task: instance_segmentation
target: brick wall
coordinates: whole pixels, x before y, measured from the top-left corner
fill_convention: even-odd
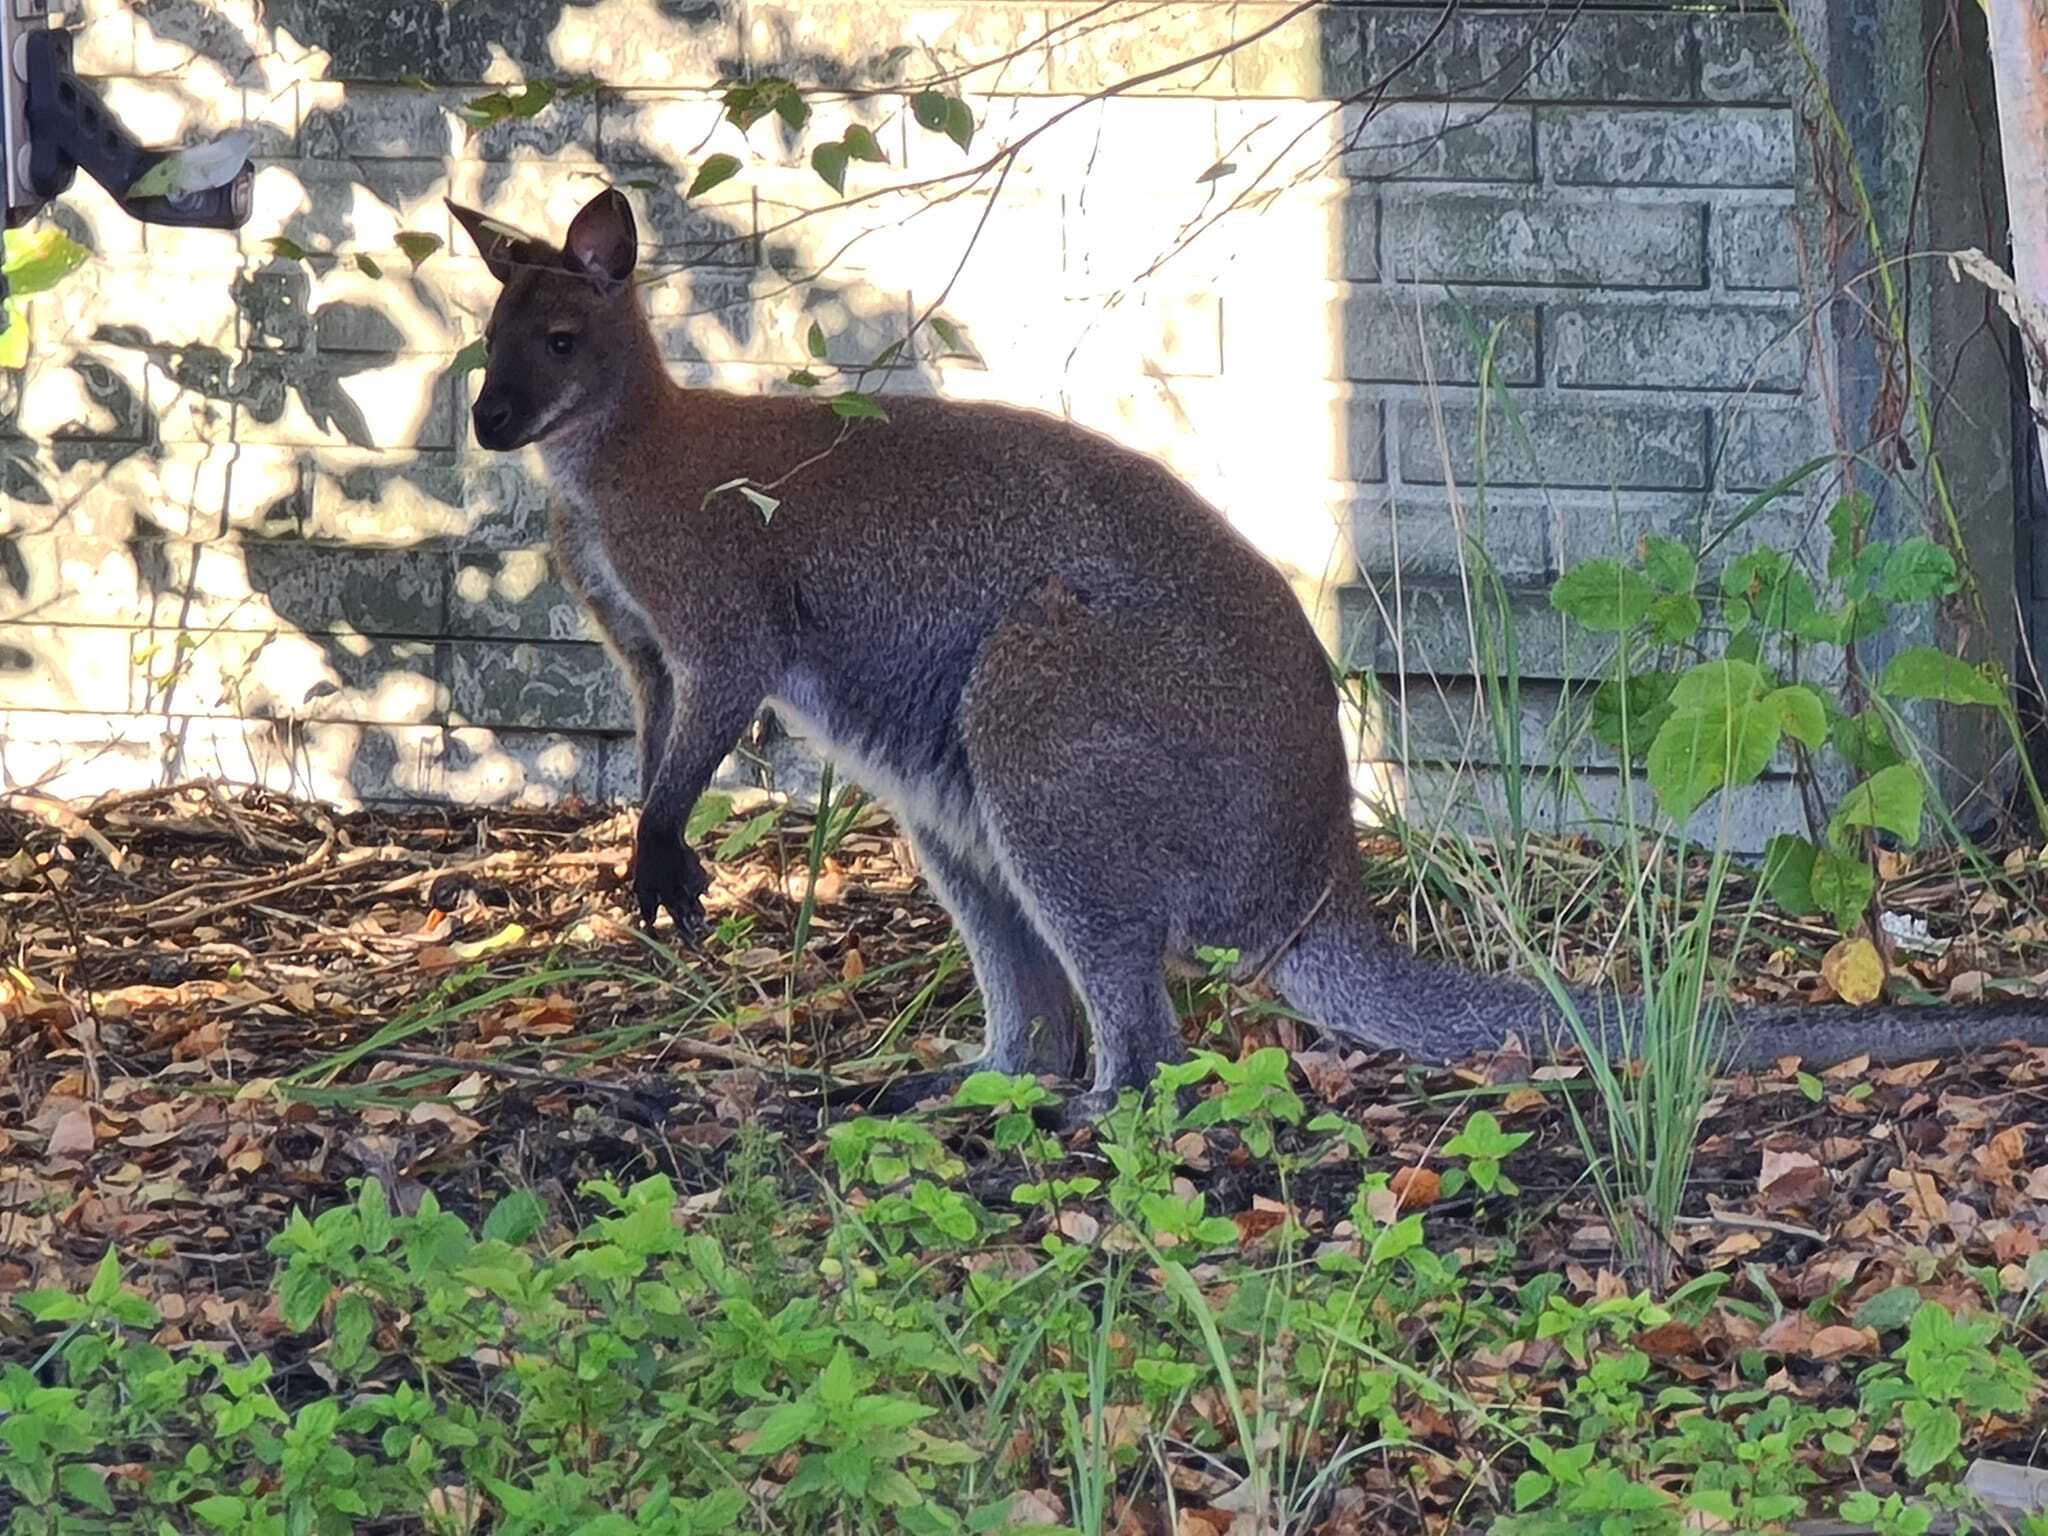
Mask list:
[[[1434,791],[1428,759],[1484,758],[1459,680],[1472,671],[1457,532],[1477,519],[1479,327],[1527,434],[1490,415],[1484,541],[1517,595],[1524,671],[1550,677],[1600,658],[1565,648],[1542,591],[1561,565],[1658,529],[1692,537],[1827,443],[1795,259],[1817,216],[1794,106],[1799,66],[1773,13],[1518,7],[1457,12],[1432,45],[1435,9],[1361,3],[1314,10],[1207,64],[1101,102],[1089,92],[1256,34],[1287,14],[1281,5],[905,5],[842,1],[97,0],[80,24],[80,57],[142,132],[168,137],[241,122],[260,140],[256,214],[239,237],[137,228],[83,187],[58,213],[100,259],[33,309],[34,363],[1,386],[0,723],[5,781],[71,794],[204,773],[336,798],[538,799],[631,792],[626,698],[548,567],[537,464],[476,451],[452,357],[478,330],[493,290],[441,207],[446,194],[553,229],[605,178],[627,183],[668,281],[650,295],[666,349],[686,378],[774,389],[820,325],[836,362],[871,356],[940,292],[983,363],[911,359],[882,386],[1011,399],[1063,411],[1174,463],[1291,571],[1331,642],[1364,666],[1438,675],[1411,688],[1408,716],[1367,722],[1365,753],[1412,769],[1366,782]],[[910,123],[900,95],[822,101],[804,143],[719,125],[714,83],[753,72],[854,85],[899,41],[904,79],[957,69],[980,121],[972,155]],[[854,118],[874,125],[891,163],[853,166],[848,189],[911,188],[838,210],[805,157]],[[457,112],[488,83],[600,80],[527,121],[472,134]],[[914,189],[1035,131],[1004,181]],[[747,170],[691,206],[679,189],[714,150],[740,153]],[[1807,503],[1770,511],[1744,537],[1786,544],[1805,538]],[[1279,196],[1204,223],[1264,169]],[[450,242],[416,269],[396,245],[403,230]],[[1385,84],[1383,102],[1332,106]]]

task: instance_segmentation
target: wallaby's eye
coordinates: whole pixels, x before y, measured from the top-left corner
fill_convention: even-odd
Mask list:
[[[547,341],[550,352],[559,357],[566,357],[573,352],[577,339],[573,332],[557,331],[549,333]]]

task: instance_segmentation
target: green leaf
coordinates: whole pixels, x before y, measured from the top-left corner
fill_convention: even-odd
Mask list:
[[[104,1475],[97,1467],[78,1463],[64,1465],[57,1478],[64,1494],[74,1502],[110,1516],[114,1513],[114,1503],[107,1489]]]
[[[228,129],[205,143],[174,152],[150,168],[126,189],[130,198],[178,196],[212,189],[231,183],[248,160],[255,141],[252,134],[245,129]]]
[[[556,85],[547,81],[534,81],[527,84],[521,93],[512,100],[510,116],[522,120],[530,120],[554,100],[557,92]]]
[[[857,124],[848,128],[842,139],[848,154],[854,159],[871,163],[888,163],[887,156],[869,128]]]
[[[910,104],[914,119],[920,127],[933,132],[944,131],[947,122],[948,98],[939,92],[927,90],[917,93],[911,97]]]
[[[1957,566],[1952,554],[1924,536],[1914,536],[1904,540],[1892,551],[1875,583],[1875,594],[1889,602],[1918,602],[1949,594],[1957,589]]]
[[[1763,879],[1773,901],[1784,911],[1793,915],[1805,915],[1817,909],[1812,887],[1812,879],[1819,850],[1809,839],[1793,834],[1777,834],[1767,844]]]
[[[685,829],[685,839],[693,843],[705,837],[731,815],[734,803],[733,796],[717,793],[707,793],[699,797],[688,818]]]
[[[1855,557],[1857,540],[1868,525],[1873,509],[1871,498],[1861,491],[1853,491],[1836,500],[1826,517],[1831,536],[1831,549],[1828,566],[1830,580],[1839,580],[1849,568]]]
[[[821,360],[826,358],[827,340],[821,326],[814,321],[807,330],[806,345],[811,357]]]
[[[768,520],[781,505],[780,501],[754,485],[744,477],[737,477],[713,487],[704,497],[703,504],[707,506],[719,495],[729,492],[736,492],[748,501],[762,514],[764,521]],[[731,853],[721,851],[717,856],[722,859],[732,857]],[[730,848],[732,841],[729,837],[726,847]],[[751,842],[744,846],[753,846]]]
[[[748,484],[743,484],[735,487],[739,494],[749,501],[761,514],[764,524],[771,520],[775,512],[779,509],[781,502],[761,489]]]
[[[488,359],[488,347],[483,337],[477,337],[463,347],[454,357],[451,363],[451,372],[459,378],[486,366]]]
[[[1850,829],[1869,827],[1891,832],[1911,847],[1919,841],[1924,803],[1924,788],[1918,768],[1901,762],[1885,768],[1852,787],[1842,799],[1830,824],[1830,835],[1840,840]]]
[[[1820,849],[1816,855],[1810,880],[1810,888],[1815,906],[1834,918],[1839,929],[1847,932],[1867,907],[1875,889],[1875,877],[1870,868],[1859,858],[1846,857],[1828,849]]]
[[[1906,1429],[1903,1460],[1908,1475],[1918,1481],[1948,1463],[1960,1450],[1962,1430],[1961,1419],[1953,1407],[1917,1399],[1908,1399],[1900,1405],[1900,1415]]]
[[[328,1298],[330,1286],[327,1276],[314,1265],[295,1265],[289,1267],[278,1291],[279,1313],[286,1326],[294,1331],[306,1331],[318,1317]]]
[[[872,420],[885,422],[889,419],[885,411],[870,395],[857,391],[846,391],[833,397],[830,403],[836,415],[847,420]]]
[[[19,370],[26,367],[29,353],[29,326],[26,312],[10,297],[0,309],[0,369]]]
[[[1747,784],[1761,775],[1778,743],[1781,727],[1775,713],[1756,700],[1745,700],[1730,708],[1679,708],[1660,728],[1647,758],[1646,770],[1653,789],[1675,821],[1684,822],[1718,787]]]
[[[717,153],[708,157],[701,163],[686,192],[686,199],[695,199],[737,175],[742,167],[739,158],[728,153]]]
[[[1760,698],[1768,686],[1768,680],[1757,665],[1745,661],[1724,659],[1697,665],[1680,676],[1672,692],[1671,701],[1676,709],[1727,709]]]
[[[1698,599],[1689,593],[1661,595],[1652,604],[1645,614],[1654,638],[1665,644],[1681,644],[1691,639],[1699,630],[1703,621],[1702,609]]]
[[[1819,616],[1817,597],[1811,582],[1804,572],[1794,568],[1787,568],[1762,596],[1756,605],[1758,622],[1765,628],[1793,634],[1803,634]]]
[[[295,241],[288,237],[270,237],[266,243],[275,257],[291,261],[304,261],[309,259],[309,253]]]
[[[1595,692],[1591,706],[1591,729],[1598,742],[1619,751],[1626,743],[1636,758],[1642,758],[1664,722],[1673,713],[1669,700],[1676,677],[1665,672],[1640,672],[1603,682]]]
[[[869,62],[866,69],[874,77],[881,78],[892,74],[916,51],[909,44],[898,44]]]
[[[354,1371],[366,1361],[375,1327],[374,1312],[368,1300],[357,1292],[347,1292],[336,1301],[332,1329],[333,1344],[332,1353],[333,1363],[341,1370]]]
[[[154,1329],[162,1322],[161,1314],[153,1304],[133,1292],[123,1291],[112,1299],[107,1310],[114,1319],[123,1325],[131,1328]]]
[[[1526,1470],[1517,1476],[1512,1490],[1513,1506],[1516,1511],[1523,1512],[1547,1497],[1555,1485],[1553,1479],[1544,1473],[1533,1470]]]
[[[1196,184],[1205,184],[1214,182],[1235,172],[1238,168],[1237,163],[1226,160],[1219,160],[1196,177]]]
[[[494,91],[467,100],[461,109],[461,115],[472,130],[484,130],[506,120],[531,120],[554,99],[557,90],[552,83],[544,81],[530,82],[516,97],[502,91]]]
[[[1935,647],[1919,646],[1901,651],[1886,668],[1878,685],[1881,692],[1896,699],[1928,699],[1957,704],[1976,704],[2000,709],[2008,703],[2005,680],[1997,668],[1979,667]]]
[[[806,1398],[777,1407],[765,1420],[748,1448],[751,1454],[764,1457],[778,1454],[800,1440],[822,1420],[822,1407],[816,1399]]]
[[[358,253],[353,259],[355,267],[374,280],[380,280],[383,275],[381,267],[372,257],[365,253]]]
[[[1660,591],[1669,594],[1684,594],[1693,592],[1697,579],[1697,561],[1692,551],[1678,541],[1652,533],[1643,540],[1643,565],[1646,576]]]
[[[226,1530],[242,1524],[248,1501],[230,1495],[220,1494],[201,1499],[190,1506],[191,1512],[202,1521],[217,1529]]]
[[[387,1193],[381,1179],[366,1176],[360,1185],[356,1206],[359,1224],[359,1241],[365,1254],[375,1254],[382,1251],[391,1241],[393,1230]]]
[[[88,1315],[91,1309],[83,1298],[54,1288],[21,1294],[15,1298],[15,1304],[35,1321],[63,1323],[75,1321]]]
[[[738,857],[757,845],[775,825],[782,815],[782,807],[776,805],[751,818],[727,837],[715,852],[714,857],[721,862],[729,861]]]
[[[1578,565],[1561,576],[1550,591],[1553,608],[1596,632],[1623,632],[1644,619],[1657,595],[1642,574],[1611,559],[1596,559]]]
[[[810,158],[810,162],[814,170],[834,192],[843,195],[845,186],[845,176],[849,153],[844,143],[825,143],[815,147]]]
[[[86,1300],[92,1307],[105,1308],[120,1292],[120,1267],[117,1254],[110,1245],[99,1264],[86,1292]]]
[[[956,98],[948,102],[945,126],[945,133],[965,152],[970,148],[976,126],[972,112],[964,101]]]
[[[786,382],[794,386],[807,390],[817,388],[821,381],[816,374],[807,369],[796,369],[786,375]]]
[[[1864,545],[1855,555],[1840,579],[1842,587],[1851,598],[1861,599],[1873,594],[1875,585],[1893,551],[1891,545],[1881,540],[1874,540]]]
[[[1825,702],[1815,689],[1806,684],[1793,684],[1776,689],[1765,696],[1762,703],[1777,712],[1783,732],[1811,749],[1819,750],[1827,740],[1828,722]]]
[[[844,1344],[840,1344],[818,1379],[816,1388],[819,1401],[827,1408],[843,1409],[853,1402],[857,1387],[851,1357]]]
[[[944,316],[935,315],[930,318],[929,324],[945,349],[941,356],[960,357],[978,361],[978,355],[966,341],[956,325]]]
[[[443,242],[439,236],[430,233],[413,231],[400,231],[395,238],[395,243],[416,269],[435,252],[442,248]]]
[[[812,115],[812,109],[795,85],[784,82],[783,87],[774,102],[774,110],[788,128],[793,132],[801,131]]]
[[[1908,1285],[1895,1285],[1875,1294],[1861,1304],[1854,1315],[1855,1324],[1882,1332],[1895,1331],[1905,1328],[1919,1310],[1923,1299],[1919,1291]]]
[[[529,1189],[514,1189],[499,1199],[487,1215],[481,1229],[481,1237],[487,1241],[500,1241],[514,1246],[528,1242],[538,1233],[546,1217],[546,1207],[538,1195]],[[697,811],[692,811],[691,826],[695,824]]]
[[[1835,720],[1831,733],[1831,743],[1853,767],[1866,775],[1903,760],[1882,714],[1873,707],[1852,716],[1841,716]]]
[[[26,298],[51,289],[84,263],[91,254],[85,246],[71,239],[54,225],[43,225],[32,231],[14,230],[6,232],[4,262],[0,262],[0,272],[4,272],[12,298]]]

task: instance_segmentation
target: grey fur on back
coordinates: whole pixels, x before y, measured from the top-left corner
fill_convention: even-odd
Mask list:
[[[771,702],[897,814],[965,940],[984,999],[989,1067],[1070,1074],[1079,1066],[1083,1017],[1093,1026],[1094,1075],[1079,1111],[1096,1111],[1182,1051],[1165,972],[1202,945],[1236,949],[1309,1018],[1339,1037],[1441,1061],[1560,1031],[1548,996],[1522,982],[1427,966],[1382,938],[1367,912],[1331,668],[1288,584],[1218,513],[1160,464],[1058,418],[998,406],[891,397],[888,422],[846,427],[812,400],[679,389],[668,376],[631,287],[634,235],[624,199],[605,192],[577,216],[560,250],[456,209],[505,286],[491,322],[488,369],[474,411],[479,442],[508,449],[536,440],[560,498],[553,531],[563,572],[585,599],[635,690],[646,789],[633,877],[641,912],[695,925],[705,878],[680,829],[711,773],[764,702]],[[2039,1013],[1874,1011],[1773,1019],[1754,1035],[1814,1060],[2005,1037],[2048,1038]],[[744,476],[781,502],[771,521],[724,485]],[[1590,1015],[1612,1030],[1614,1004],[1589,998]]]

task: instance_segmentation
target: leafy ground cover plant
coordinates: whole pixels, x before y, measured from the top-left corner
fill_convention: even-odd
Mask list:
[[[1399,1486],[1459,1489],[1460,1516],[1504,1532],[1758,1530],[1847,1507],[1908,1530],[1927,1496],[1966,1509],[1955,1484],[1965,1448],[2024,1423],[2039,1405],[2037,1366],[2011,1316],[1961,1313],[1911,1292],[1868,1313],[1868,1355],[1825,1402],[1786,1397],[1769,1384],[1790,1363],[1752,1345],[1741,1388],[1707,1391],[1670,1367],[1726,1307],[1719,1275],[1658,1300],[1606,1281],[1588,1290],[1555,1270],[1516,1282],[1513,1246],[1438,1252],[1411,1182],[1360,1168],[1364,1126],[1307,1112],[1278,1050],[1190,1062],[1151,1101],[1128,1100],[1079,1155],[1032,1126],[1039,1084],[982,1076],[938,1119],[857,1119],[831,1127],[805,1166],[767,1132],[750,1132],[718,1210],[693,1213],[669,1176],[584,1183],[574,1230],[532,1190],[511,1190],[472,1226],[425,1193],[404,1213],[368,1178],[347,1203],[293,1217],[271,1242],[277,1343],[256,1354],[185,1341],[107,1255],[86,1287],[24,1292],[8,1335],[31,1346],[0,1369],[0,1471],[10,1532],[453,1532],[1112,1531],[1139,1511],[1202,1511],[1202,1528],[1346,1532]],[[1443,1148],[1465,1191],[1506,1194],[1526,1142],[1481,1111]],[[1186,1158],[1238,1154],[1276,1171],[1269,1219],[1225,1214],[1186,1180]],[[1340,1235],[1311,1243],[1299,1218],[1305,1186],[1346,1187]],[[961,1151],[985,1148],[976,1178]]]

